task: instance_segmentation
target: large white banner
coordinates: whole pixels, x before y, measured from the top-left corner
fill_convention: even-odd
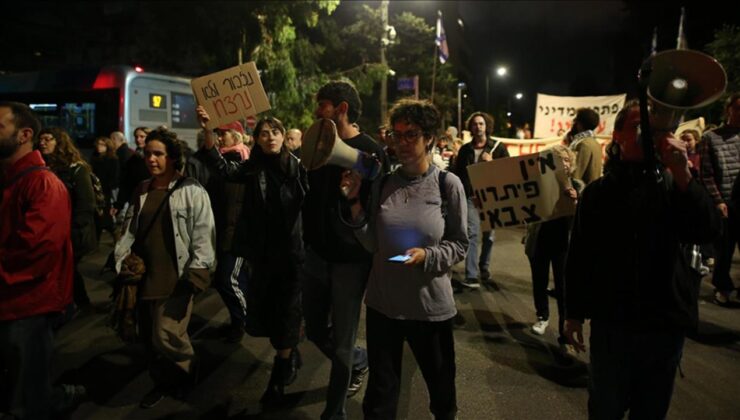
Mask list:
[[[580,108],[592,108],[599,114],[600,122],[595,132],[599,135],[611,135],[616,115],[625,103],[626,95],[571,97],[538,94],[533,135],[536,138],[544,138],[556,136],[561,137],[571,129],[572,121],[576,114],[576,110]]]

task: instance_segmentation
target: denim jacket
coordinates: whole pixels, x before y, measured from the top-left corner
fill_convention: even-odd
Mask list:
[[[177,258],[178,277],[182,277],[186,269],[186,265],[190,259],[189,269],[207,269],[211,272],[215,270],[215,224],[208,195],[204,188],[195,180],[188,177],[169,197],[169,207],[175,236],[174,240]],[[151,179],[142,183],[137,191],[133,205],[129,207],[124,220],[124,233],[115,248],[116,271],[120,272],[122,262],[130,252],[135,240],[135,234],[138,229],[138,210],[143,207],[149,191]],[[174,179],[170,184],[169,188],[173,187],[178,180]]]

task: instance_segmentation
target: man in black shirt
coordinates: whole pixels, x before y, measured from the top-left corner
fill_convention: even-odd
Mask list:
[[[304,220],[304,241],[306,245],[306,257],[303,280],[303,302],[307,336],[332,362],[325,409],[321,419],[346,419],[345,402],[348,395],[353,395],[358,391],[367,372],[367,350],[355,346],[355,342],[361,306],[371,262],[371,256],[355,238],[353,230],[342,222],[340,200],[344,200],[339,188],[341,175],[345,168],[330,164],[308,173],[310,189],[305,200],[303,216]],[[355,124],[361,112],[361,102],[357,91],[350,83],[343,81],[333,81],[323,86],[317,94],[316,117],[334,120],[339,137],[348,145],[363,152],[375,155],[383,165],[383,171],[387,171],[388,163],[382,147],[369,136],[360,132]],[[364,180],[361,195],[365,200],[369,192],[370,181]]]

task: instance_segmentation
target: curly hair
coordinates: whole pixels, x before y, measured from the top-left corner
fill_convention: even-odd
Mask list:
[[[76,163],[86,167],[91,170],[90,166],[83,158],[68,133],[63,129],[59,127],[50,127],[40,130],[37,138],[45,134],[50,134],[56,141],[56,145],[53,152],[50,155],[51,159],[45,159],[52,169],[56,169],[62,167],[68,167]]]
[[[558,144],[552,147],[552,151],[558,154],[562,158],[567,157],[570,163],[570,168],[567,174],[571,178],[575,172],[577,168],[576,161],[576,153],[567,146],[560,144]]]
[[[435,139],[438,135],[441,119],[440,113],[436,107],[430,102],[426,100],[402,99],[397,101],[389,112],[389,117],[390,125],[393,126],[398,122],[404,122],[417,125],[421,130],[424,136],[431,139]],[[433,141],[429,147],[430,151],[434,143]]]
[[[478,111],[470,115],[466,121],[465,125],[468,130],[472,132],[471,126],[474,118],[479,116],[483,118],[485,122],[486,126],[486,135],[487,137],[492,135],[495,121],[493,116],[489,114],[484,112]]]
[[[176,133],[163,127],[150,131],[146,138],[145,145],[152,141],[158,141],[164,144],[167,152],[167,157],[173,160],[175,169],[181,171],[184,167],[184,159],[185,153],[183,143],[178,138]]]

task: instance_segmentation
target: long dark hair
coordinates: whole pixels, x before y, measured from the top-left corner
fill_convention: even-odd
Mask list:
[[[290,160],[291,154],[285,141],[286,130],[282,122],[276,118],[271,116],[267,116],[260,119],[257,123],[253,132],[255,137],[255,147],[253,147],[251,151],[250,160],[254,159],[260,162],[264,162],[267,157],[267,155],[259,144],[258,137],[264,125],[268,125],[269,127],[278,129],[283,134],[283,143],[279,155],[280,166],[282,171],[287,175],[291,175]]]
[[[84,166],[91,171],[90,165],[82,158],[81,154],[75,145],[68,133],[63,129],[59,127],[50,127],[40,130],[37,139],[44,134],[49,134],[53,136],[56,141],[56,145],[53,152],[48,156],[44,157],[51,170],[65,169],[75,163]]]

